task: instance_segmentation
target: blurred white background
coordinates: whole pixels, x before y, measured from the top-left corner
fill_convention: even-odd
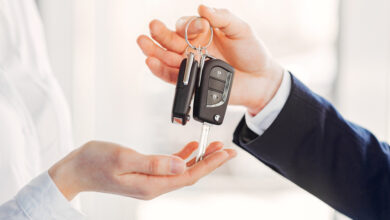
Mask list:
[[[314,90],[332,101],[346,117],[370,129],[382,139],[387,140],[389,136],[390,34],[390,2],[386,0],[271,0],[216,0],[210,1],[164,0],[144,0],[140,1],[122,0],[37,0],[46,30],[49,52],[54,72],[64,90],[72,111],[75,142],[78,146],[91,139],[107,140],[120,143],[145,153],[173,153],[190,141],[199,139],[200,125],[193,121],[186,127],[170,124],[170,114],[174,91],[174,87],[164,83],[151,74],[144,63],[145,58],[137,46],[136,39],[139,34],[148,34],[148,23],[154,18],[160,19],[172,28],[179,17],[186,15],[195,15],[199,4],[228,9],[249,23],[280,62]],[[92,219],[130,219],[143,220],[166,219],[278,219],[343,219],[328,206],[272,171],[244,151],[239,151],[239,157],[195,185],[147,202],[116,196],[93,193],[84,193],[80,197],[82,211]],[[231,107],[222,127],[212,127],[210,140],[222,140],[227,146],[239,149],[231,143],[233,130],[246,109]]]

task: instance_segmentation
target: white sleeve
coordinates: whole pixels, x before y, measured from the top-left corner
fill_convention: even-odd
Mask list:
[[[67,199],[63,195],[49,176],[48,172],[44,172],[39,176],[34,179],[17,193],[18,194],[11,200],[0,206],[0,219],[19,220],[38,220],[45,219],[68,220],[68,219],[77,220],[83,219],[86,217],[75,209]]]
[[[271,100],[256,116],[252,116],[246,111],[245,117],[246,123],[249,129],[258,135],[262,135],[267,128],[272,124],[279,114],[287,100],[290,93],[291,85],[291,77],[289,72],[285,70],[283,77],[280,87],[275,95]]]

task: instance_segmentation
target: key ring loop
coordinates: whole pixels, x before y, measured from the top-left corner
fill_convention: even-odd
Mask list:
[[[189,42],[188,37],[188,30],[189,26],[194,20],[199,19],[202,17],[196,16],[192,18],[188,21],[188,22],[185,28],[185,40],[189,47],[190,47],[195,50],[201,50],[199,51],[205,50],[211,45],[213,38],[213,29],[211,25],[210,23],[210,38],[208,43],[204,46],[198,48],[194,46]]]
[[[188,54],[190,48],[191,49],[196,50],[194,51],[198,54],[202,54],[202,51],[205,50],[207,51],[207,49],[203,49],[199,46],[200,47],[193,47],[193,48],[189,46],[187,46],[185,50],[185,54]]]

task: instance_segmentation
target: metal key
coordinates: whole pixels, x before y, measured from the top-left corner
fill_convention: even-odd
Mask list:
[[[202,128],[199,145],[199,148],[198,153],[196,158],[196,162],[200,162],[198,161],[202,160],[206,150],[208,142],[208,137],[211,126],[211,125],[205,122],[204,124],[203,122]]]

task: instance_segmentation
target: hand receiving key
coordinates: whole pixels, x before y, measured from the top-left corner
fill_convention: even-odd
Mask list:
[[[201,5],[198,9],[199,15],[209,21],[214,28],[214,38],[208,50],[210,54],[223,60],[230,64],[235,70],[235,75],[229,103],[232,104],[245,106],[251,114],[256,114],[264,108],[264,107],[274,95],[279,87],[283,74],[283,69],[272,57],[261,41],[254,34],[249,25],[226,10],[224,9],[214,9]],[[150,24],[151,37],[161,45],[156,45],[149,36],[142,35],[137,40],[140,47],[147,57],[146,62],[151,71],[160,78],[170,83],[176,83],[180,64],[182,59],[186,57],[185,49],[188,48],[184,38],[186,25],[191,17],[183,17],[176,23],[176,31],[171,31],[161,22],[157,20],[153,20]],[[193,45],[205,45],[208,41],[209,24],[204,20],[203,21],[198,19],[191,24],[188,31],[190,39]]]
[[[157,196],[185,186],[191,185],[223,164],[235,156],[236,152],[231,149],[226,149],[222,150],[222,143],[218,142],[211,143],[206,152],[206,159],[200,163],[195,164],[195,158],[190,160],[186,165],[185,160],[197,149],[198,145],[195,141],[188,144],[180,151],[173,155],[145,155],[128,148],[112,143],[96,141],[91,141],[80,148],[74,151],[49,169],[49,173],[58,188],[67,199],[71,200],[79,193],[85,191],[92,191],[109,193],[122,195],[140,199],[151,199]]]

